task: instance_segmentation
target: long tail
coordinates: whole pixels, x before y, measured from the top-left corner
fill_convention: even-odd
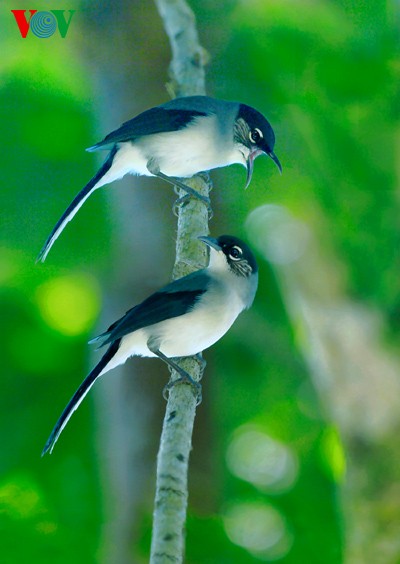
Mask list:
[[[98,188],[108,182],[112,181],[112,179],[107,180],[103,178],[111,168],[118,147],[115,145],[110,152],[107,158],[102,166],[96,174],[78,194],[73,200],[56,224],[41,250],[37,258],[36,262],[40,261],[44,262],[52,246],[63,230],[69,221],[71,221],[80,208],[92,193]]]
[[[48,452],[51,453],[61,433],[67,424],[70,418],[74,412],[79,406],[93,385],[97,378],[107,371],[106,369],[108,364],[117,352],[120,344],[120,339],[117,339],[108,349],[99,362],[82,383],[65,408],[53,429],[42,451],[42,457]]]

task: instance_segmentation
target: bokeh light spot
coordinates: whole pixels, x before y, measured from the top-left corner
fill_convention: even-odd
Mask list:
[[[288,264],[299,259],[306,249],[310,238],[309,228],[302,222],[293,217],[285,207],[273,204],[267,204],[257,208],[250,213],[246,221],[246,227],[251,241],[266,258],[266,259],[275,264]]]
[[[229,539],[234,543],[244,548],[256,557],[263,560],[276,560],[283,557],[290,550],[292,543],[292,535],[288,532],[285,521],[280,512],[270,505],[263,503],[239,503],[231,506],[226,512],[223,519],[225,531]]]
[[[15,519],[25,519],[30,518],[41,512],[42,505],[39,493],[32,483],[31,483],[22,477],[8,481],[0,485],[0,513],[4,513]]]
[[[37,288],[36,297],[38,306],[42,317],[49,326],[64,335],[71,336],[76,336],[88,331],[93,324],[100,310],[100,289],[95,279],[87,275],[82,274],[59,277],[46,282]]]
[[[269,493],[280,493],[289,489],[296,480],[298,472],[298,460],[292,449],[267,435],[262,429],[252,425],[244,425],[236,430],[229,444],[226,456],[228,466],[231,472],[238,477]]]

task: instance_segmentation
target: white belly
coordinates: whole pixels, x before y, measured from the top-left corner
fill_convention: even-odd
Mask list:
[[[205,309],[199,313],[198,311],[190,312],[184,316],[172,319],[148,329],[153,333],[159,332],[160,344],[160,350],[168,357],[175,357],[192,356],[208,348],[220,339],[229,329],[237,317],[241,310],[233,306],[230,310],[225,307],[219,307],[213,312],[212,323],[210,323],[210,312]]]
[[[102,185],[121,177],[128,173],[148,176],[152,176],[146,166],[151,157],[158,165],[161,172],[167,176],[176,177],[190,177],[199,172],[206,171],[236,163],[244,164],[242,156],[234,147],[233,143],[227,143],[222,141],[213,129],[214,117],[209,118],[203,118],[199,124],[192,124],[187,128],[174,132],[170,132],[151,135],[133,142],[120,143],[113,165],[102,181]],[[209,119],[209,123],[203,121]]]
[[[167,320],[136,331],[123,337],[118,351],[109,363],[103,373],[123,363],[131,356],[156,357],[150,350],[147,345],[149,338],[155,339],[159,344],[159,350],[169,358],[191,356],[203,351],[219,340],[229,329],[243,308],[243,302],[238,298],[231,299],[228,308],[226,304],[214,302],[212,310],[207,306],[178,317]]]
[[[146,146],[157,161],[162,172],[168,176],[183,177],[189,177],[201,171],[206,171],[240,162],[240,153],[234,149],[233,142],[221,138],[215,128],[215,118],[213,116],[206,118],[202,117],[198,123],[193,123],[188,127],[176,132],[163,133],[149,137],[145,142]]]

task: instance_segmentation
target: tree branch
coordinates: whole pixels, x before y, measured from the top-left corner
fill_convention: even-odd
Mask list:
[[[176,96],[200,95],[205,94],[205,73],[204,68],[206,61],[206,52],[200,44],[196,27],[195,17],[185,0],[155,0],[159,13],[163,20],[165,30],[169,38],[172,52],[172,59],[170,67],[170,76],[173,82],[173,88]]]
[[[191,388],[186,385],[176,385],[170,390],[161,437],[157,463],[156,490],[150,563],[182,562],[184,551],[184,529],[186,517],[188,494],[187,482],[188,466],[196,407],[196,398]],[[172,59],[170,69],[171,83],[168,90],[179,96],[199,94],[205,94],[205,52],[199,43],[194,14],[184,0],[155,0],[171,45]],[[176,248],[176,257],[172,278],[178,278],[206,265],[207,253],[206,246],[198,241],[199,235],[208,235],[208,209],[201,201],[191,198],[189,202],[179,207]],[[192,179],[183,181],[202,195],[208,196],[212,186],[208,176],[198,175]],[[195,358],[185,358],[179,364],[197,381],[201,380],[203,369]],[[175,380],[180,376],[173,372],[170,379]],[[178,191],[180,197],[185,195],[183,191]]]

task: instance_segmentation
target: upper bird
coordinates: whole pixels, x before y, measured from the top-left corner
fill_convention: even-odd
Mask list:
[[[158,357],[180,373],[180,379],[199,387],[183,369],[174,362],[173,358],[196,355],[216,342],[225,334],[241,312],[250,307],[254,299],[258,283],[258,269],[254,255],[247,245],[238,238],[226,235],[215,239],[208,237],[199,238],[210,247],[210,258],[208,267],[174,281],[158,291],[130,310],[120,319],[111,325],[106,332],[91,341],[109,346],[103,357],[79,387],[59,418],[48,439],[42,453],[51,452],[62,431],[98,377],[124,362],[131,356]]]
[[[128,173],[147,176],[157,176],[177,185],[193,195],[194,190],[172,179],[190,177],[197,173],[237,163],[244,165],[247,169],[246,187],[250,184],[255,157],[264,153],[273,160],[281,171],[280,162],[274,153],[275,137],[272,127],[262,114],[250,106],[240,103],[218,100],[205,96],[189,96],[175,99],[146,111],[126,122],[119,128],[109,134],[101,141],[88,149],[90,151],[105,149],[110,151],[104,163],[96,174],[77,195],[60,218],[44,245],[38,256],[38,261],[44,261],[50,249],[67,224],[74,216],[85,201],[97,188],[121,178]],[[197,195],[201,199],[205,198]]]

